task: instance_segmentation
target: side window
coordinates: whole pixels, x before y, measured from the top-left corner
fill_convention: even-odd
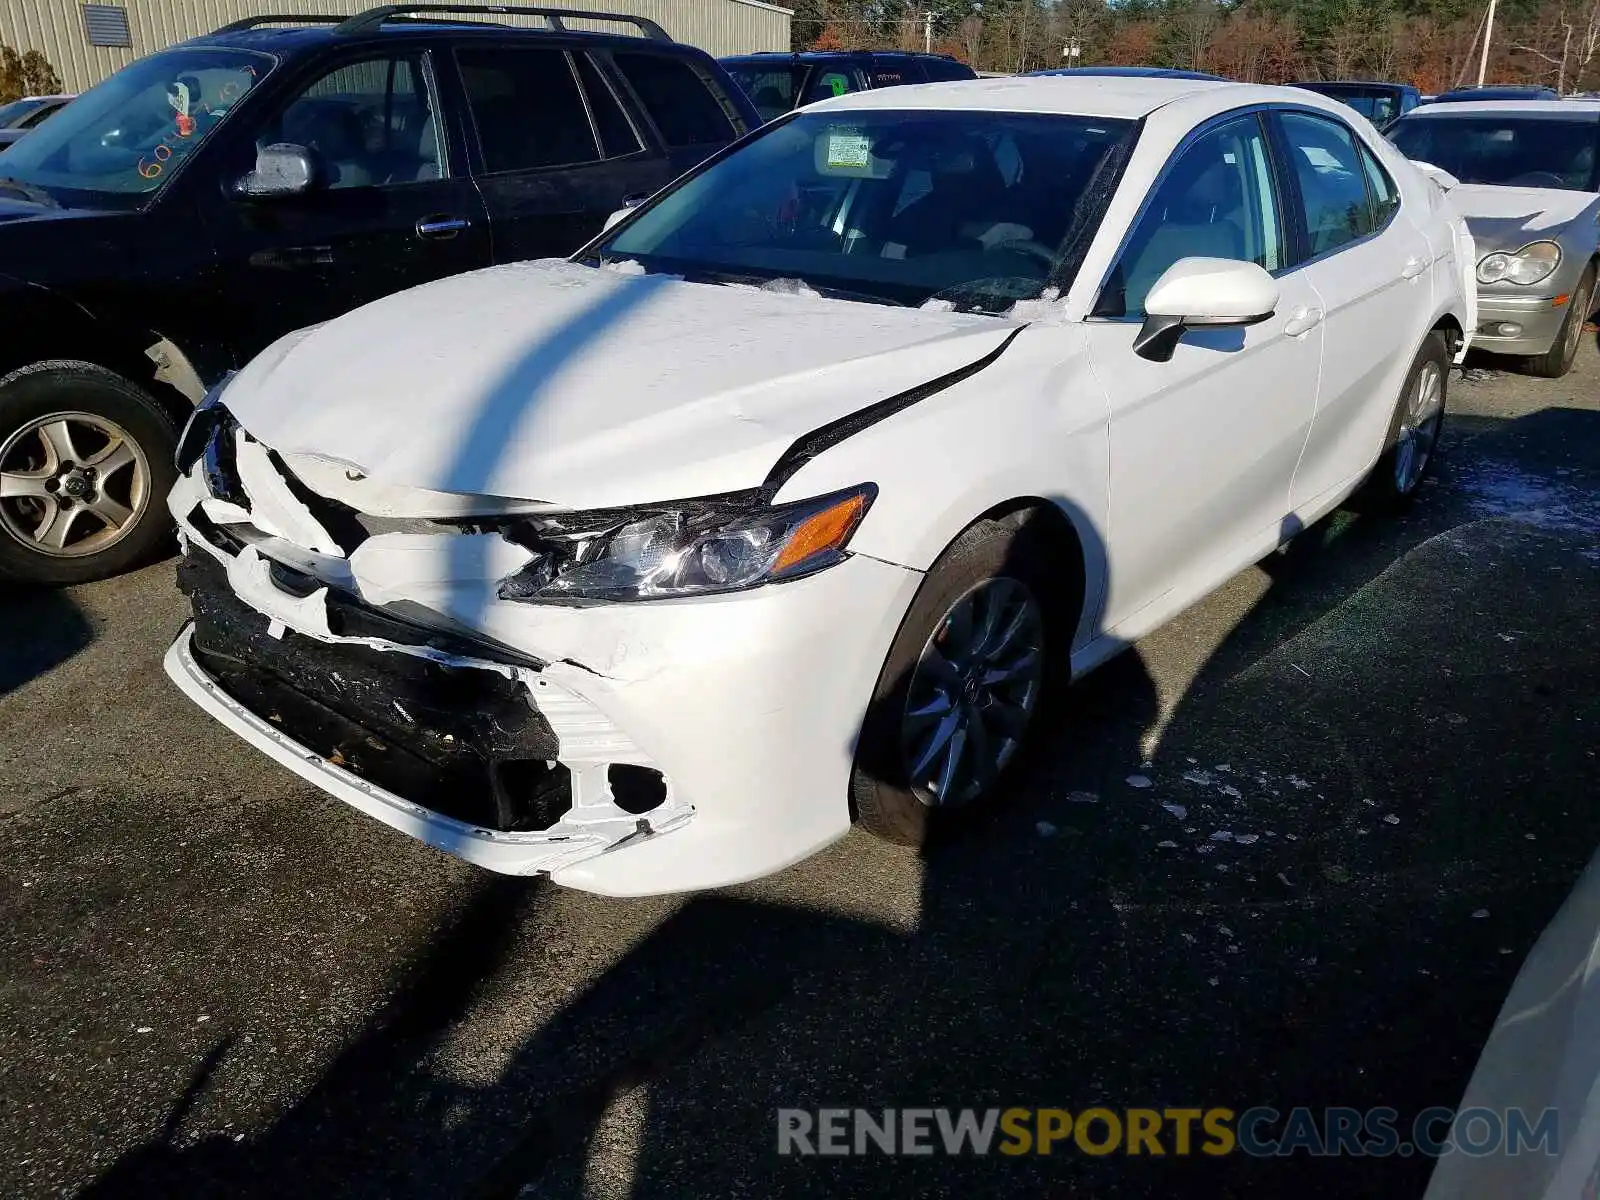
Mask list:
[[[617,157],[633,153],[644,148],[610,86],[588,54],[580,53],[575,56],[582,85],[598,130],[605,157]]]
[[[736,128],[722,100],[713,92],[711,83],[685,59],[658,54],[618,51],[612,54],[613,62],[632,88],[669,147],[727,144],[743,131]]]
[[[456,55],[487,173],[496,173],[575,165],[599,161],[600,154],[567,53],[550,47],[459,48]]]
[[[815,70],[801,102],[806,104],[860,90],[858,77],[852,68],[819,68]],[[883,83],[875,83],[874,86],[890,86]],[[897,77],[893,82],[901,82]]]
[[[332,190],[406,183],[440,178],[442,159],[433,105],[419,60],[414,57],[382,57],[343,65],[310,84],[295,97],[257,138],[258,146],[280,141],[313,149],[326,171]]]
[[[1373,207],[1375,228],[1384,228],[1398,208],[1400,201],[1396,185],[1379,161],[1365,145],[1358,144],[1358,149],[1365,171]]]
[[[1321,255],[1369,234],[1375,228],[1368,199],[1366,177],[1356,149],[1354,135],[1344,126],[1332,120],[1298,112],[1284,112],[1279,115],[1292,169],[1298,179],[1310,257]]]
[[[1141,316],[1148,291],[1166,270],[1184,257],[1212,257],[1251,261],[1270,271],[1286,266],[1284,232],[1270,168],[1267,143],[1257,117],[1235,119],[1208,132],[1181,151],[1151,197],[1103,290],[1096,316]]]

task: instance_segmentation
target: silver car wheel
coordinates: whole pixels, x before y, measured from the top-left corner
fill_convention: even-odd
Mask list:
[[[1015,755],[1036,709],[1042,686],[1045,649],[1043,612],[1031,591],[1017,579],[998,577],[981,582],[962,595],[936,624],[912,673],[902,725],[902,749],[910,785],[920,800],[929,807],[953,807],[974,801]]]
[[[81,412],[61,412],[39,417],[14,432],[0,447],[0,529],[30,549],[54,557],[79,557],[100,553],[120,541],[135,528],[150,501],[150,467],[143,451],[121,426],[105,418]]]
[[[1428,361],[1421,366],[1404,403],[1394,461],[1394,483],[1396,491],[1403,495],[1409,494],[1418,484],[1437,440],[1442,422],[1444,403],[1444,369],[1438,362]]]

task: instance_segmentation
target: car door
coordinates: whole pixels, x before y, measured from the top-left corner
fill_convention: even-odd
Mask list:
[[[1172,612],[1273,547],[1288,511],[1290,482],[1314,414],[1322,348],[1322,329],[1315,319],[1317,297],[1303,271],[1290,269],[1288,230],[1261,114],[1228,115],[1204,127],[1175,153],[1121,249],[1086,328],[1095,375],[1109,392],[1109,581],[1103,617],[1108,628],[1133,622],[1144,609]],[[1277,276],[1281,299],[1272,317],[1251,326],[1186,332],[1168,362],[1151,361],[1133,352],[1146,294],[1167,268],[1180,259],[1194,256],[1252,260]]]
[[[246,125],[235,128],[218,187],[209,191],[201,216],[211,230],[228,288],[223,302],[233,305],[239,321],[241,355],[250,357],[285,332],[328,319],[382,296],[447,275],[490,265],[487,218],[474,185],[449,155],[457,136],[440,108],[428,53],[412,44],[400,52],[357,52],[329,64],[325,59]],[[230,186],[251,168],[258,147],[277,143],[304,146],[318,165],[321,180],[304,194],[263,198],[242,197]]]
[[[1347,125],[1330,115],[1285,109],[1275,114],[1291,185],[1293,217],[1302,230],[1305,261],[1301,268],[1318,294],[1324,322],[1324,362],[1316,416],[1292,487],[1292,507],[1302,515],[1316,513],[1329,497],[1367,469],[1376,456],[1431,308],[1433,254],[1423,233],[1401,207],[1395,183]]]

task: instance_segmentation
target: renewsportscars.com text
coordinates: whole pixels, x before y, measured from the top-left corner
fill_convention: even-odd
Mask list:
[[[859,1108],[779,1109],[777,1113],[777,1152],[786,1156],[915,1155],[1048,1155],[1057,1154],[1174,1156],[1243,1154],[1253,1156],[1423,1156],[1560,1153],[1557,1111],[1428,1108],[1404,1125],[1395,1108],[1293,1108],[1286,1111],[1259,1105],[1239,1112],[1229,1108],[1089,1108],[1076,1112],[1059,1108],[954,1109],[942,1108],[864,1109]]]

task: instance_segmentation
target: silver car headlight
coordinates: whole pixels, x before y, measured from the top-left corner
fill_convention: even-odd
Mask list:
[[[731,592],[808,575],[844,560],[848,543],[877,494],[875,485],[865,484],[842,492],[779,506],[693,503],[636,509],[623,514],[567,514],[526,520],[503,534],[536,553],[528,564],[498,584],[501,599],[541,603],[638,601]]]
[[[1523,247],[1514,253],[1495,252],[1485,256],[1477,266],[1477,278],[1480,283],[1489,284],[1505,281],[1524,286],[1538,283],[1549,277],[1559,267],[1562,257],[1560,247],[1552,241],[1538,241]]]

